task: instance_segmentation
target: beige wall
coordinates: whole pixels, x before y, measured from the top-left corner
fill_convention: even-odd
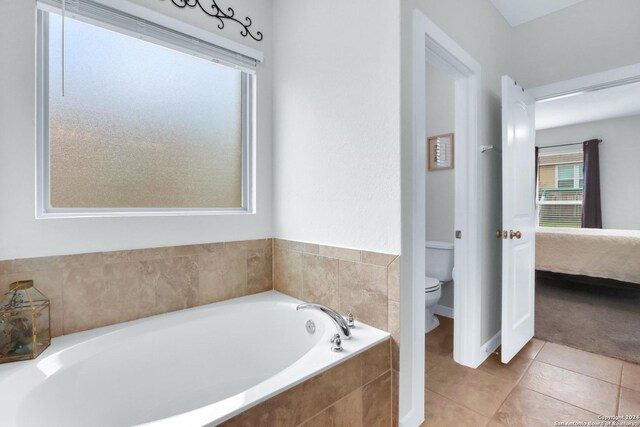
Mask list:
[[[0,296],[8,291],[10,283],[20,280],[34,280],[34,285],[51,300],[51,318],[52,336],[58,336],[173,311],[266,291],[273,289],[272,274],[272,239],[258,240],[122,251],[0,261]]]
[[[554,165],[539,166],[539,178],[540,188],[556,188],[556,166]]]

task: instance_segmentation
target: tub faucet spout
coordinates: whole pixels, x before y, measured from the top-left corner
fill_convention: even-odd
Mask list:
[[[345,319],[339,313],[332,309],[328,307],[318,304],[301,304],[297,306],[297,310],[302,310],[313,309],[318,310],[329,316],[337,327],[338,331],[342,337],[342,339],[347,340],[351,338],[351,331]]]

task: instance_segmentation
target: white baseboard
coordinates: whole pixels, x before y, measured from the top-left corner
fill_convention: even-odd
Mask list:
[[[486,355],[485,358],[489,356],[491,354],[496,351],[496,349],[500,346],[501,342],[501,331],[497,333],[490,339],[481,346],[481,350],[482,354]]]
[[[441,305],[440,306],[439,304],[434,307],[433,312],[435,314],[453,319],[454,317],[454,309],[452,308]]]

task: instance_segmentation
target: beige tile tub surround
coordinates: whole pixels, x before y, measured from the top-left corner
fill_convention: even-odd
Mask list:
[[[312,427],[340,426],[359,427],[391,427],[391,381],[390,358],[390,341],[386,340],[370,349],[258,405],[222,424],[225,427],[293,427],[297,426]]]
[[[274,239],[274,289],[281,292],[306,301],[326,305],[345,314],[350,310],[356,319],[377,328],[389,331],[399,331],[399,258],[395,255],[386,254],[276,239]]]
[[[62,256],[0,261],[0,292],[6,292],[10,283],[24,279],[33,279],[36,287],[51,299],[52,336],[57,336],[224,300],[265,291],[273,289],[272,272],[272,239],[258,240],[218,243]]]
[[[357,320],[390,332],[392,338],[357,356],[274,397],[225,423],[224,426],[384,426],[397,425],[398,400],[399,308],[399,256],[393,255],[273,239],[256,240],[38,258],[0,261],[0,292],[6,292],[11,282],[29,278],[51,299],[52,335],[57,336],[274,289],[302,300],[326,305],[344,312],[351,311]]]
[[[323,304],[337,309],[344,314],[350,310],[358,320],[391,333],[392,389],[392,424],[397,426],[398,408],[398,387],[400,320],[400,257],[395,255],[276,239],[274,239],[273,257],[274,261],[274,289],[281,292],[306,301]],[[338,423],[325,425],[344,425]]]

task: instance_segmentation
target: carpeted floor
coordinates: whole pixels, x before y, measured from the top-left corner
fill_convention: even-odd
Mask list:
[[[640,286],[632,286],[621,288],[615,288],[575,283],[562,278],[550,277],[546,275],[536,274],[536,309],[535,336],[543,340],[566,345],[572,347],[633,362],[640,363]]]

